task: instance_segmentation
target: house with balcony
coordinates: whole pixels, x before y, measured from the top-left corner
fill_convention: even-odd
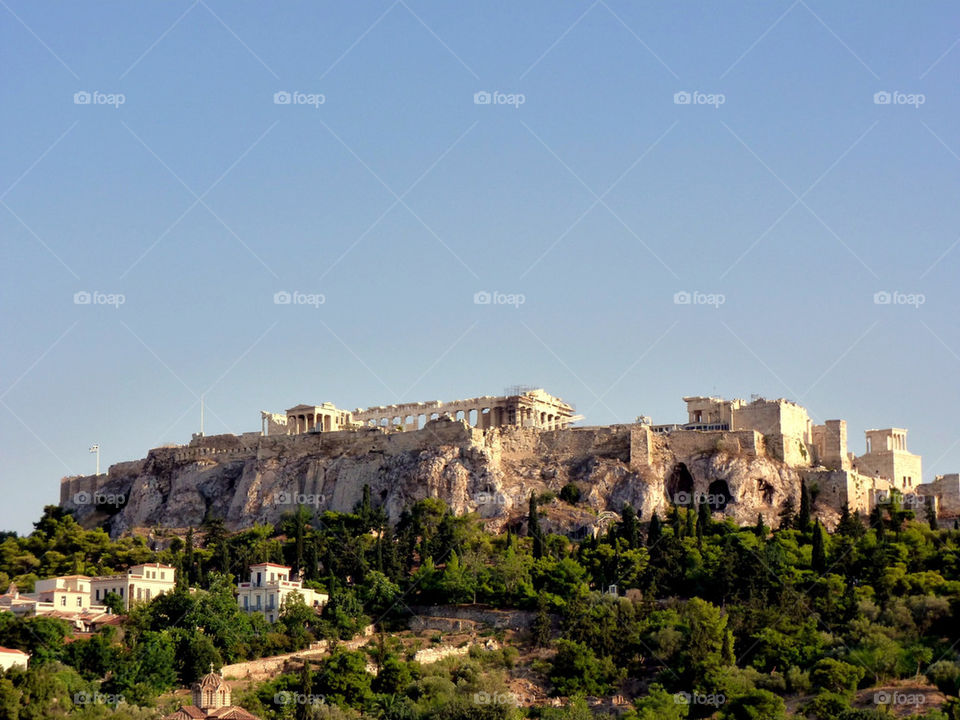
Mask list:
[[[300,593],[306,605],[317,610],[321,609],[328,599],[328,595],[302,586],[302,582],[291,578],[291,567],[270,563],[260,563],[250,566],[250,580],[238,584],[238,605],[246,613],[260,613],[270,623],[277,622],[285,597],[294,592]]]

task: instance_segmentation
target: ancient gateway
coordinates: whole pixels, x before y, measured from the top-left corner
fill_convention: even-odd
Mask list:
[[[933,512],[943,517],[960,517],[960,474],[947,474],[923,483],[922,458],[908,450],[907,429],[893,427],[866,430],[862,454],[849,449],[847,423],[839,418],[815,424],[803,406],[785,399],[685,397],[686,421],[659,425],[643,416],[630,423],[579,427],[573,406],[541,389],[514,388],[499,396],[387,405],[347,411],[331,403],[295,405],[283,413],[262,412],[260,430],[240,434],[194,435],[189,443],[152,448],[144,459],[113,464],[105,474],[62,478],[60,503],[86,526],[103,526],[114,536],[139,528],[198,526],[209,515],[221,517],[232,530],[278,522],[298,504],[316,510],[353,511],[366,489],[393,521],[415,501],[429,497],[441,498],[457,513],[475,512],[494,529],[522,524],[531,492],[557,495],[570,482],[581,490],[581,501],[557,507],[555,531],[577,533],[599,531],[602,519],[620,511],[629,502],[643,520],[705,497],[712,510],[744,523],[754,523],[759,513],[773,527],[787,504],[797,502],[804,482],[814,496],[815,513],[827,524],[835,523],[842,506],[866,514],[895,494],[921,519]]]
[[[455,420],[464,420],[468,425],[481,429],[508,427],[520,427],[552,430],[565,428],[576,419],[572,406],[540,389],[516,388],[504,396],[484,396],[447,402],[435,401],[397,404],[345,411],[328,402],[318,405],[298,405],[281,413],[261,412],[261,428],[264,435],[290,435],[311,432],[331,432],[366,426],[405,430],[419,430],[430,420],[447,416]]]

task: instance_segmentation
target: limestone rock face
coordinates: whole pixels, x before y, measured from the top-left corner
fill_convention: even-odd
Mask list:
[[[382,506],[393,521],[418,499],[441,497],[456,513],[476,512],[493,531],[524,523],[530,494],[557,494],[568,482],[577,485],[582,495],[576,506],[550,499],[541,504],[547,529],[563,532],[589,531],[604,522],[604,513],[619,512],[628,501],[644,520],[656,511],[663,517],[677,493],[706,494],[713,500],[722,495],[716,510],[746,524],[754,522],[759,511],[770,524],[786,499],[799,497],[799,471],[767,456],[725,450],[677,447],[658,441],[637,460],[634,425],[553,430],[510,428],[478,430],[458,421],[440,418],[415,431],[390,432],[377,428],[287,436],[229,435],[197,438],[187,446],[152,449],[145,460],[113,466],[106,476],[63,479],[60,504],[73,511],[84,526],[103,526],[114,536],[139,528],[198,526],[208,514],[223,518],[228,528],[238,530],[260,523],[276,523],[300,504],[317,511],[353,511],[368,484],[374,504]]]

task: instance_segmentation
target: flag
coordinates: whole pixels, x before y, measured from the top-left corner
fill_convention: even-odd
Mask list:
[[[99,446],[98,444],[90,447],[89,451],[90,453],[94,453],[99,451]]]

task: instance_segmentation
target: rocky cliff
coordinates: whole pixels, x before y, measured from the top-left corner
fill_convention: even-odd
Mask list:
[[[791,467],[766,454],[761,439],[746,446],[737,438],[713,438],[711,433],[696,433],[696,441],[653,435],[643,426],[621,425],[548,431],[514,428],[480,431],[461,422],[441,418],[416,431],[390,432],[376,428],[337,432],[263,437],[256,433],[196,438],[187,446],[152,449],[144,460],[114,465],[106,475],[62,479],[61,501],[86,527],[103,526],[114,536],[139,528],[198,526],[208,513],[221,517],[232,530],[260,523],[274,523],[300,503],[317,510],[351,511],[361,499],[364,484],[370,486],[373,499],[395,520],[404,508],[425,497],[440,497],[458,513],[475,512],[495,530],[524,521],[530,492],[558,494],[563,485],[574,482],[581,491],[581,500],[573,506],[556,500],[544,507],[551,529],[565,532],[590,531],[629,502],[645,520],[656,510],[663,517],[671,500],[704,493],[717,512],[751,524],[760,512],[770,523],[788,497],[798,498],[801,469]]]

